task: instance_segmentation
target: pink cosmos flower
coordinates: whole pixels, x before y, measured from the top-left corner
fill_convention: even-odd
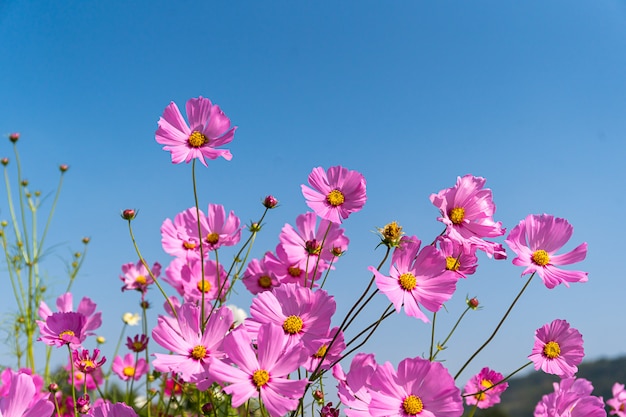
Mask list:
[[[92,373],[86,374],[75,368],[74,371],[74,377],[72,380],[71,369],[71,364],[65,367],[68,373],[68,378],[67,383],[70,385],[74,384],[75,388],[80,391],[81,388],[86,385],[87,390],[91,391],[102,385],[104,381],[104,376],[101,368],[96,368]]]
[[[84,330],[89,333],[86,335],[93,335],[92,331],[97,329],[102,325],[101,312],[96,312],[96,304],[88,297],[83,297],[79,303],[76,312],[79,313],[85,317],[85,325]],[[58,297],[56,301],[56,305],[59,312],[73,312],[73,298],[72,294],[68,292]],[[49,316],[53,314],[51,310],[46,303],[42,301],[39,308],[38,313],[42,320],[45,321]]]
[[[202,236],[204,236],[203,242],[210,251],[216,250],[223,246],[234,246],[240,241],[241,235],[240,220],[231,210],[226,217],[224,206],[217,204],[209,204],[208,209],[208,215],[200,217]]]
[[[535,343],[529,358],[534,364],[536,370],[541,368],[544,372],[560,376],[561,378],[572,377],[578,370],[577,366],[582,360],[584,356],[583,341],[582,335],[575,329],[570,327],[569,323],[564,320],[557,319],[547,324],[536,330],[535,335]]]
[[[147,269],[140,260],[136,264],[130,263],[125,264],[121,267],[123,274],[120,278],[124,284],[121,291],[132,290],[136,290],[145,293],[150,285],[154,283],[154,281]],[[152,274],[157,278],[158,278],[161,272],[161,265],[157,262],[155,262],[151,269]]]
[[[565,245],[572,235],[573,227],[564,219],[555,217],[551,215],[545,214],[541,215],[529,215],[514,228],[513,228],[505,241],[518,256],[512,261],[514,265],[527,267],[521,274],[536,273],[540,276],[547,288],[551,289],[562,283],[569,288],[569,282],[585,282],[589,279],[586,272],[578,271],[568,271],[557,268],[556,266],[567,265],[584,260],[587,252],[587,243],[583,243],[568,253],[557,255],[556,251]]]
[[[399,363],[397,373],[389,363],[378,367],[373,376],[371,383],[369,411],[372,417],[403,417],[421,415],[426,416],[449,417],[460,417],[463,412],[463,404],[459,390],[455,385],[454,380],[447,370],[440,362],[432,362],[419,357],[405,359]]]
[[[28,375],[31,379],[34,385],[36,394],[33,396],[31,404],[39,401],[48,399],[50,395],[46,392],[43,392],[44,379],[38,374],[33,374],[33,371],[29,368],[22,368],[16,371],[10,368],[5,368],[0,374],[0,398],[8,397],[15,375],[20,374]]]
[[[129,406],[123,403],[115,403],[115,404],[105,401],[98,405],[94,406],[88,415],[92,417],[138,417],[137,413]]]
[[[465,278],[469,275],[474,274],[477,268],[477,259],[474,246],[467,248],[457,242],[445,237],[442,237],[437,240],[440,252],[446,257],[446,270],[460,278]]]
[[[463,177],[458,177],[456,186],[442,190],[438,193],[430,195],[430,200],[440,210],[441,216],[437,219],[446,225],[446,233],[449,238],[467,247],[474,245],[479,249],[485,251],[488,256],[496,255],[497,260],[507,256],[503,252],[501,245],[493,242],[486,241],[482,238],[502,236],[505,232],[501,223],[493,220],[495,209],[491,189],[483,189],[486,180],[480,177],[476,177],[469,174]]]
[[[342,403],[348,407],[343,410],[348,417],[370,417],[369,408],[369,404],[371,400],[370,389],[372,376],[376,370],[378,366],[373,354],[358,353],[354,357],[351,363],[349,372],[345,373],[339,363],[333,367],[332,372],[333,376],[338,382],[338,396]]]
[[[208,368],[212,357],[224,357],[221,347],[224,337],[233,323],[232,311],[225,307],[217,309],[209,316],[204,333],[200,329],[200,308],[189,303],[184,303],[177,312],[178,320],[169,317],[159,316],[157,325],[152,332],[152,337],[155,342],[171,352],[171,354],[162,354],[156,353],[152,365],[159,372],[177,372],[183,380],[189,380],[196,374],[200,373]]]
[[[626,392],[624,384],[615,383],[612,388],[612,393],[613,397],[605,402],[610,409],[609,414],[612,415],[616,415],[619,417],[626,417]]]
[[[316,352],[323,344],[328,333],[331,318],[335,311],[336,305],[333,297],[329,296],[327,292],[322,290],[314,291],[306,287],[299,286],[295,284],[288,283],[275,288],[273,291],[260,293],[253,299],[250,309],[251,317],[246,320],[245,324],[250,334],[254,337],[262,324],[273,323],[283,328],[283,337],[287,338],[292,344],[302,341],[307,351],[307,356]]]
[[[169,218],[164,221],[161,227],[162,245],[165,252],[178,258],[182,258],[187,261],[200,258],[199,244],[196,207],[192,207],[176,215],[173,222]],[[199,211],[201,218],[204,217],[203,211]],[[208,250],[203,254],[208,257]]]
[[[288,283],[295,283],[299,285],[306,285],[311,287],[311,281],[315,282],[318,281],[326,267],[325,265],[318,266],[315,276],[313,276],[314,270],[307,273],[305,269],[306,265],[305,260],[305,267],[300,268],[301,261],[292,261],[286,251],[284,245],[278,244],[275,250],[276,254],[270,253],[266,255],[263,260],[265,265],[281,284]],[[314,289],[318,284],[313,284]],[[313,265],[315,262],[311,262]]]
[[[149,370],[149,366],[145,359],[139,358],[135,363],[135,354],[129,353],[122,358],[121,356],[116,356],[113,362],[112,371],[124,381],[132,379],[139,381],[143,375],[147,374]]]
[[[252,259],[249,263],[242,277],[242,281],[248,290],[253,294],[257,294],[261,292],[269,290],[281,284],[273,272],[267,267],[267,259],[272,256],[271,252],[267,252],[262,260]]]
[[[593,387],[589,381],[581,378],[567,378],[558,383],[553,383],[555,392],[543,396],[541,400],[537,405],[534,411],[534,417],[606,417],[606,413],[602,399],[591,395]]]
[[[330,167],[326,173],[322,167],[314,168],[308,178],[308,182],[311,187],[304,185],[301,186],[307,205],[320,217],[335,223],[340,223],[352,213],[361,210],[366,201],[366,181],[362,174],[356,171],[352,171],[340,166]]]
[[[60,347],[68,344],[73,349],[77,349],[86,338],[86,321],[85,316],[77,312],[56,312],[47,317],[45,321],[37,321],[40,331],[40,335],[39,340],[50,346]]]
[[[186,109],[189,125],[185,121],[176,104],[172,102],[166,107],[162,116],[159,120],[155,138],[158,144],[166,145],[162,148],[171,153],[172,163],[178,164],[184,162],[189,163],[192,159],[196,158],[207,167],[206,158],[214,160],[221,156],[227,160],[231,160],[232,156],[229,150],[217,148],[231,142],[234,137],[236,126],[231,127],[230,119],[225,115],[217,105],[213,105],[209,99],[199,97],[188,100],[186,104]]]
[[[126,345],[128,349],[136,353],[143,352],[147,347],[149,341],[149,337],[144,334],[137,334],[131,340],[131,337],[127,337]]]
[[[383,275],[372,266],[368,268],[375,276],[377,286],[392,302],[398,313],[403,305],[405,313],[409,316],[418,318],[425,322],[430,321],[419,307],[422,306],[429,311],[434,312],[438,311],[441,307],[452,295],[456,288],[457,277],[453,274],[445,274],[446,261],[442,254],[433,246],[426,246],[419,252],[421,241],[415,237],[406,239],[404,244],[392,255],[392,265],[389,272],[389,276]]]
[[[106,361],[106,357],[102,357],[99,362],[97,359],[100,353],[100,349],[95,348],[92,355],[89,354],[89,350],[85,349],[72,351],[72,357],[74,364],[74,369],[86,374],[92,373],[97,369],[101,367]]]
[[[257,345],[256,352],[252,346],[252,340],[250,334],[246,331],[245,326],[240,326],[228,335],[224,342],[224,350],[228,352],[229,361],[237,368],[219,360],[215,360],[211,367],[211,372],[218,381],[230,383],[222,389],[228,394],[232,395],[232,407],[238,407],[251,398],[259,396],[264,406],[271,417],[279,417],[297,408],[308,381],[289,378],[289,374],[297,369],[306,357],[306,350],[302,348],[301,344],[289,344],[283,335],[283,329],[271,323],[263,324],[258,330]],[[202,390],[211,386],[200,382],[197,387]]]
[[[505,391],[508,386],[508,382],[497,383],[503,380],[503,375],[486,367],[477,374],[472,377],[467,383],[464,389],[464,395],[466,404],[471,405],[475,405],[479,408],[484,409],[489,408],[496,404],[500,403],[500,394]]]
[[[204,268],[204,280],[202,277],[202,266],[199,260],[186,262],[179,257],[171,262],[166,271],[166,277],[164,280],[174,287],[183,297],[185,301],[196,302],[201,300],[204,292],[205,302],[219,298],[223,299],[229,287],[229,283],[223,265],[219,264],[219,280],[218,277],[218,266],[215,261],[211,260],[205,261]]]
[[[33,417],[50,416],[54,411],[54,404],[48,400],[46,396],[42,398],[31,375],[19,372],[21,373],[13,373],[10,380],[7,395],[0,398],[0,416],[5,417]]]
[[[307,371],[312,372],[319,370],[327,370],[333,362],[341,358],[341,356],[346,347],[343,332],[339,331],[339,327],[335,327],[329,331],[325,342],[314,354],[309,356],[303,366]],[[329,347],[330,343],[338,331],[340,332],[330,348]]]

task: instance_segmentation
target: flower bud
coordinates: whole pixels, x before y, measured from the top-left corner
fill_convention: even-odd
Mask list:
[[[3,220],[0,222],[0,226],[5,227],[9,226],[8,225],[8,222],[5,220]]]
[[[479,304],[479,300],[475,297],[466,300],[467,305],[471,308],[475,310],[478,308]]]
[[[90,398],[88,394],[84,394],[83,396],[79,397],[76,401],[76,407],[79,413],[83,414],[87,414],[89,411],[91,407],[90,402]]]
[[[96,342],[99,344],[104,344],[106,341],[105,337],[101,336],[97,336],[96,338]]]
[[[59,166],[59,170],[63,173],[66,172],[69,168],[70,167],[66,164],[62,164]]]
[[[403,234],[401,225],[400,227],[397,222],[393,221],[382,228],[379,228],[378,230],[381,236],[382,243],[389,247],[395,247],[399,246]]]
[[[82,239],[82,243],[84,244],[88,244],[90,241],[90,237],[83,237]]]
[[[16,143],[19,139],[20,137],[20,133],[16,132],[12,133],[10,133],[8,137],[9,139],[12,143]]]
[[[54,393],[58,391],[59,390],[59,386],[58,384],[53,382],[49,384],[48,389],[49,392]]]
[[[25,187],[28,186],[29,183],[28,180],[25,179],[21,181],[21,185]]]
[[[261,226],[259,223],[253,222],[252,222],[249,227],[249,230],[252,232],[258,232],[261,230]]]
[[[147,301],[145,300],[140,302],[140,307],[145,310],[149,309],[150,307],[150,303]]]
[[[324,396],[324,395],[322,391],[318,389],[319,390],[314,390],[312,393],[312,395],[314,399],[322,404],[323,404]]]
[[[210,403],[205,403],[201,408],[202,411],[204,415],[212,415],[213,413],[213,407],[212,403],[208,402]]]
[[[126,209],[122,211],[121,216],[124,219],[129,221],[133,220],[136,216],[136,211],[133,209]]]
[[[269,196],[266,196],[263,202],[263,204],[266,208],[271,209],[275,208],[278,204],[278,200],[273,196],[271,195],[267,195]]]
[[[3,157],[5,158],[0,159],[0,163],[4,166],[7,166],[9,162],[9,159],[7,157]]]

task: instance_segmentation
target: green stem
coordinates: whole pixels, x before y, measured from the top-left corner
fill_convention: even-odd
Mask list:
[[[466,313],[472,308],[468,306],[460,316],[448,335],[441,344],[441,348],[438,347],[434,354],[434,355],[431,356],[431,361],[435,359],[438,353],[444,348],[445,348],[446,344],[453,334],[463,318],[466,314]]]

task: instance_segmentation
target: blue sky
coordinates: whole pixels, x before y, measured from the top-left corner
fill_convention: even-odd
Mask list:
[[[625,229],[621,213],[625,204],[626,6],[622,1],[593,2],[407,1],[385,2],[198,2],[132,1],[3,2],[0,6],[0,133],[21,132],[19,147],[30,187],[52,193],[59,163],[71,165],[48,241],[54,248],[44,262],[53,295],[65,288],[63,260],[79,249],[82,236],[90,236],[89,254],[74,289],[77,297],[88,295],[100,305],[105,323],[100,331],[109,341],[104,349],[111,355],[124,311],[137,311],[138,294],[120,292],[120,265],[137,261],[124,223],[118,216],[123,208],[140,209],[134,230],[145,258],[167,265],[170,259],[161,249],[159,227],[164,220],[193,205],[190,165],[172,165],[169,156],[154,140],[155,123],[170,100],[182,107],[187,99],[201,95],[213,99],[239,127],[230,148],[234,156],[230,163],[220,159],[197,171],[201,204],[220,203],[247,222],[262,214],[261,198],[271,192],[282,202],[271,214],[254,250],[257,256],[275,247],[280,228],[307,209],[299,189],[313,167],[340,165],[362,172],[368,181],[367,206],[343,224],[353,244],[327,284],[339,303],[336,322],[370,277],[366,266],[377,264],[383,254],[372,231],[395,219],[407,232],[429,241],[443,229],[428,195],[453,185],[457,177],[470,173],[486,177],[497,206],[496,217],[509,230],[529,213],[547,213],[567,218],[576,229],[568,250],[585,240],[589,245],[588,258],[576,268],[589,271],[589,282],[550,290],[535,280],[495,341],[464,374],[463,381],[485,365],[507,374],[525,362],[532,347],[534,330],[558,317],[566,319],[583,333],[587,358],[613,357],[626,354],[626,337],[621,329],[626,278],[619,262]],[[483,257],[477,274],[461,284],[439,319],[438,338],[442,339],[462,308],[466,294],[478,296],[485,308],[471,315],[442,356],[453,373],[486,337],[524,282],[511,260],[497,262]],[[365,350],[376,352],[378,361],[396,361],[428,351],[429,326],[400,315],[389,320]],[[382,295],[373,303],[370,319],[381,312],[388,302]],[[13,158],[9,140],[0,141],[0,156]],[[153,291],[152,325],[163,300]],[[7,295],[0,310],[6,320],[13,307]],[[0,363],[11,364],[10,351],[0,348]],[[0,218],[8,218],[6,198],[0,197]],[[0,278],[7,289],[6,265],[2,263]],[[250,300],[240,286],[240,305]]]

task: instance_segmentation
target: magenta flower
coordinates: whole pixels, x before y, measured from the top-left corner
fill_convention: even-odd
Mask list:
[[[60,347],[68,344],[72,349],[78,349],[83,341],[86,339],[86,321],[85,316],[77,312],[57,312],[47,317],[45,321],[37,321],[40,331],[40,335],[39,340],[50,346]]]
[[[128,349],[136,353],[143,352],[147,347],[149,341],[149,337],[144,334],[137,334],[131,340],[131,337],[127,337],[127,341],[126,345]]]
[[[179,258],[171,262],[166,272],[166,277],[165,281],[169,283],[184,297],[185,301],[200,301],[204,296],[205,302],[219,298],[223,299],[229,287],[226,272],[221,264],[218,266],[215,261],[211,260],[205,261],[204,268],[204,278],[202,278],[202,266],[199,260],[187,262]]]
[[[55,408],[53,403],[47,399],[47,395],[42,397],[31,375],[22,372],[18,373],[12,373],[9,383],[7,395],[0,398],[0,417],[34,417],[49,416],[53,414]]]
[[[94,330],[98,329],[102,325],[101,312],[96,312],[96,304],[88,297],[83,297],[79,303],[76,312],[79,313],[85,317],[85,325],[84,330],[89,333],[86,335],[92,335]],[[56,301],[56,305],[59,312],[73,312],[73,298],[72,294],[68,292],[58,297]],[[40,317],[44,321],[53,313],[46,303],[42,301],[38,311]]]
[[[311,187],[304,185],[301,186],[307,205],[320,217],[335,223],[340,223],[352,213],[361,210],[366,201],[366,181],[362,174],[356,171],[352,171],[340,166],[330,167],[326,173],[322,167],[314,168],[308,178],[308,182]]]
[[[612,388],[612,393],[613,397],[605,402],[610,409],[609,414],[612,415],[616,415],[619,417],[626,417],[626,392],[624,384],[615,383]]]
[[[606,413],[603,401],[600,397],[592,396],[593,387],[589,381],[581,378],[563,378],[560,383],[553,383],[555,392],[543,396],[541,400],[537,405],[534,411],[534,417],[606,417]]]
[[[447,370],[440,362],[433,362],[418,357],[405,359],[399,363],[397,373],[389,363],[378,367],[373,376],[371,383],[369,411],[372,417],[399,417],[418,416],[460,417],[463,412],[463,404],[459,390],[455,385],[454,380]]]
[[[442,237],[437,240],[440,252],[446,257],[446,270],[460,278],[465,278],[469,275],[474,274],[477,268],[477,259],[474,246],[467,248],[457,242],[445,237]]]
[[[115,403],[115,404],[105,401],[100,404],[93,407],[93,408],[88,415],[92,417],[138,417],[137,413],[129,406],[123,403]]]
[[[155,136],[157,143],[164,145],[163,149],[171,153],[172,163],[178,164],[184,162],[188,163],[196,157],[203,165],[207,166],[206,159],[216,160],[220,156],[227,160],[231,160],[232,156],[229,150],[217,148],[233,141],[236,126],[231,127],[230,119],[225,115],[217,105],[213,105],[209,99],[199,97],[188,100],[186,104],[186,109],[189,125],[185,121],[176,104],[172,102],[167,106],[158,122],[158,128]]]
[[[265,265],[281,284],[288,283],[295,283],[299,285],[304,285],[311,286],[311,281],[316,282],[321,276],[326,265],[319,265],[314,277],[313,271],[305,272],[306,262],[304,267],[300,267],[301,261],[292,261],[286,251],[284,245],[280,244],[276,246],[276,256],[272,253],[266,254],[263,261]],[[312,285],[315,288],[317,284]]]
[[[267,252],[262,260],[254,259],[249,262],[245,272],[243,273],[242,281],[248,290],[253,294],[257,294],[261,292],[269,290],[281,284],[273,272],[268,267],[267,260],[272,256],[271,252]]]
[[[369,404],[371,400],[370,389],[372,376],[376,370],[378,366],[373,354],[358,353],[354,357],[351,363],[349,372],[346,374],[339,363],[332,368],[333,377],[338,381],[337,390],[338,396],[342,403],[348,407],[344,411],[348,417],[370,417]]]
[[[149,370],[149,366],[145,359],[139,358],[135,363],[135,354],[129,353],[122,358],[121,356],[116,356],[113,362],[112,371],[124,381],[132,379],[139,381],[143,375],[147,374]]]
[[[224,356],[221,346],[224,337],[229,330],[233,322],[232,311],[224,306],[216,310],[209,316],[204,333],[201,331],[200,320],[200,309],[196,306],[185,302],[177,312],[178,320],[163,316],[159,316],[157,325],[152,332],[152,337],[155,342],[171,352],[171,354],[162,354],[156,353],[152,364],[158,372],[177,372],[183,380],[189,380],[196,374],[208,369],[212,357],[220,357]]]
[[[201,230],[204,237],[203,242],[210,251],[219,249],[222,246],[234,246],[240,241],[241,235],[240,220],[231,210],[226,217],[224,206],[217,204],[209,204],[208,209],[208,215],[200,217]]]
[[[102,366],[106,361],[106,357],[103,357],[99,362],[97,359],[100,353],[100,349],[94,349],[92,356],[87,349],[77,350],[72,351],[72,357],[74,364],[74,368],[79,371],[83,373],[87,374],[91,373]]]
[[[404,306],[405,313],[409,316],[418,318],[425,322],[430,321],[419,307],[422,306],[429,311],[434,312],[438,311],[445,301],[449,299],[455,291],[457,279],[456,274],[445,274],[446,261],[442,254],[433,246],[426,246],[419,252],[421,242],[417,238],[405,239],[405,243],[394,252],[390,269],[389,276],[383,275],[372,266],[368,268],[375,276],[377,286],[381,292],[385,294],[394,305],[397,312]]]
[[[68,373],[68,378],[67,383],[70,385],[74,384],[75,388],[79,390],[86,385],[87,390],[94,390],[98,387],[102,385],[104,381],[104,376],[101,367],[97,368],[92,372],[88,374],[86,374],[75,368],[74,371],[74,375],[73,380],[71,372],[72,366],[73,365],[69,364],[65,368]]]
[[[303,366],[307,371],[312,372],[319,370],[327,370],[333,362],[340,359],[346,347],[343,332],[340,332],[339,327],[335,327],[329,331],[327,335],[327,340],[314,354],[309,356]],[[329,347],[330,343],[338,331],[339,332],[333,344]]]
[[[498,383],[503,380],[503,375],[486,367],[477,374],[472,377],[467,383],[464,389],[464,394],[466,405],[475,405],[479,408],[484,409],[489,408],[501,401],[500,397],[501,393],[505,391],[508,386],[507,382]]]
[[[222,389],[228,394],[232,395],[232,407],[238,407],[251,398],[260,396],[262,403],[271,417],[279,417],[297,408],[308,381],[289,378],[289,374],[297,369],[306,357],[306,351],[301,344],[290,345],[283,335],[283,328],[269,323],[261,326],[258,331],[256,352],[252,346],[252,340],[250,334],[246,331],[245,326],[240,326],[227,336],[224,342],[224,350],[228,352],[228,360],[237,368],[219,360],[214,361],[210,371],[218,381],[230,383]],[[199,383],[198,388],[202,390],[209,387],[203,383]]]
[[[294,345],[302,340],[307,350],[307,356],[316,352],[323,344],[329,331],[331,318],[336,308],[335,300],[325,291],[319,290],[315,292],[308,288],[288,283],[275,288],[273,291],[260,293],[253,299],[250,309],[251,317],[246,320],[245,325],[253,337],[258,331],[262,324],[271,323],[278,325],[283,329],[283,337],[287,338]]]
[[[534,364],[536,370],[541,368],[544,372],[560,376],[561,378],[572,377],[578,370],[577,366],[582,360],[584,356],[583,341],[582,335],[575,329],[570,327],[569,323],[564,320],[557,319],[547,324],[536,330],[535,335],[535,343],[529,358]]]
[[[441,216],[437,219],[446,225],[446,233],[449,238],[467,247],[474,245],[479,249],[485,251],[488,256],[494,256],[498,259],[502,259],[505,255],[500,244],[483,240],[487,237],[495,237],[503,235],[506,231],[502,227],[501,222],[496,222],[492,219],[495,212],[495,205],[492,198],[492,193],[490,189],[483,189],[486,180],[480,177],[476,177],[469,174],[463,177],[458,177],[456,186],[442,190],[438,193],[430,195],[430,200],[440,210]]]
[[[200,258],[197,219],[196,207],[192,207],[176,215],[173,222],[169,218],[164,221],[161,227],[162,245],[165,252],[175,257],[182,258],[187,261]],[[204,217],[204,213],[199,211],[200,217]],[[208,251],[203,254],[208,256]]]
[[[540,276],[547,288],[551,289],[562,283],[569,288],[569,282],[587,282],[587,272],[563,270],[555,266],[567,265],[584,260],[587,252],[587,243],[583,243],[568,253],[556,255],[556,251],[563,247],[572,236],[573,228],[565,219],[555,217],[551,215],[544,214],[542,215],[529,215],[512,229],[505,241],[518,256],[512,261],[514,265],[527,267],[521,274],[536,273]]]
[[[136,264],[130,263],[125,264],[121,267],[123,274],[120,278],[124,284],[121,291],[132,290],[136,290],[146,294],[148,286],[154,283],[154,281],[149,272],[140,259]],[[161,265],[157,262],[155,262],[151,269],[153,275],[158,278],[161,272]]]

